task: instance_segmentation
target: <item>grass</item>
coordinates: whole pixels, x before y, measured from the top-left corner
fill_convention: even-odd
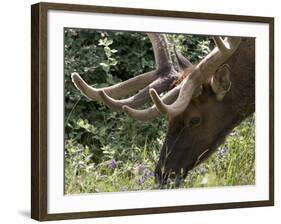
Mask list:
[[[159,154],[159,149],[164,135],[150,141],[146,137],[141,147],[132,143],[134,141],[127,141],[128,145],[123,147],[131,148],[131,152],[126,152],[131,155],[125,158],[116,156],[114,153],[109,153],[111,149],[107,144],[102,146],[103,153],[100,157],[100,162],[93,162],[94,150],[88,146],[79,143],[73,139],[66,139],[65,144],[65,194],[72,194],[106,192],[134,191],[145,190],[155,190],[160,189],[159,185],[155,184],[153,171]],[[181,183],[180,188],[192,188],[222,186],[251,185],[255,184],[255,117],[251,116],[244,121],[232,131],[225,141],[210,158],[191,171],[189,173],[186,179]],[[174,188],[174,184],[171,180],[165,188]],[[132,139],[138,139],[137,133],[133,133]],[[87,128],[91,127],[87,124]]]

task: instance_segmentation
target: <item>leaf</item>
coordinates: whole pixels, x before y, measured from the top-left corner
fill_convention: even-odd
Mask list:
[[[113,66],[117,65],[117,63],[118,63],[116,59],[110,58],[111,60],[110,61],[110,65]]]
[[[105,53],[108,58],[112,55],[111,50],[109,47],[104,47],[104,49]]]
[[[112,44],[113,42],[113,40],[111,39],[109,40],[107,40],[105,44],[107,45],[105,46],[108,46]]]
[[[100,46],[104,46],[105,44],[104,40],[103,39],[99,39],[99,41],[98,45]]]
[[[100,65],[101,65],[103,70],[107,73],[108,73],[110,68],[108,64],[104,63],[100,63]]]
[[[109,67],[109,65],[105,63],[101,62],[103,63],[99,63],[100,66],[105,67]]]
[[[79,119],[77,122],[77,125],[81,127],[84,127],[84,123],[83,119]]]

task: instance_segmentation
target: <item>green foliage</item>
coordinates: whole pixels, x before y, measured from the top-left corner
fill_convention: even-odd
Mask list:
[[[168,36],[169,41],[173,43],[176,47],[176,49],[182,53],[191,63],[197,63],[207,55],[214,46],[209,37],[205,36],[184,35],[182,34],[172,34]]]
[[[101,104],[89,100],[85,97],[73,86],[70,76],[72,72],[78,72],[88,83],[92,83],[96,87],[104,87],[130,78],[154,68],[154,59],[151,44],[146,35],[142,33],[114,32],[65,28],[65,67],[64,71],[65,83],[65,189],[67,194],[80,193],[152,189],[160,189],[155,185],[153,173],[165,135],[167,127],[165,118],[160,118],[150,122],[142,122],[131,119],[123,113],[113,111]],[[253,184],[255,180],[254,125],[254,118],[250,118],[232,132],[227,140],[209,160],[203,163],[191,172],[181,185],[183,187],[216,186],[230,185]],[[197,62],[213,48],[212,43],[208,37],[185,35],[168,35],[168,39],[193,63]],[[167,188],[172,188],[174,183],[170,183]]]
[[[157,190],[161,187],[155,184],[153,171],[155,167],[155,162],[158,158],[158,150],[162,140],[157,138],[155,146],[152,142],[148,142],[147,138],[142,147],[136,147],[134,141],[130,142],[132,151],[126,155],[119,154],[115,154],[115,150],[118,151],[118,147],[106,147],[103,161],[99,163],[93,163],[92,159],[93,155],[88,146],[84,146],[72,140],[66,140],[66,167],[65,171],[66,185],[66,190],[67,194],[87,193],[115,191]],[[224,144],[220,146],[214,154],[207,160],[191,171],[187,177],[178,187],[184,188],[197,187],[229,186],[242,185],[250,185],[255,184],[255,140],[254,115],[244,121],[241,125],[234,129],[232,133],[228,136]],[[175,188],[175,183],[170,180],[169,184],[163,188]],[[122,143],[124,146],[129,144]]]

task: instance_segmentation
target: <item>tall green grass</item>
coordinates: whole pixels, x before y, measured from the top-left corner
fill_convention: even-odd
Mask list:
[[[100,163],[94,162],[95,158],[94,151],[89,148],[89,146],[83,145],[72,139],[67,139],[65,143],[65,194],[72,194],[106,192],[132,191],[160,189],[159,185],[155,184],[153,171],[159,155],[159,150],[164,137],[164,131],[160,137],[152,140],[146,138],[142,148],[137,145],[132,144],[133,141],[128,141],[129,146],[123,142],[125,148],[131,147],[130,155],[123,159],[119,156],[110,153],[110,149],[103,145],[103,154],[100,155]],[[255,184],[255,117],[251,116],[244,121],[229,134],[225,141],[210,158],[191,171],[189,173],[186,179],[180,184],[179,188],[192,188],[222,186],[251,185]],[[143,133],[128,133],[134,135],[131,139],[136,139]],[[172,188],[176,185],[171,181],[165,188]],[[87,129],[93,128],[89,123]],[[98,138],[97,135],[92,137]]]

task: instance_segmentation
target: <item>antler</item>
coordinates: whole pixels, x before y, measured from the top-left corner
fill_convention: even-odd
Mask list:
[[[177,98],[172,104],[167,103],[169,97],[170,100],[169,95],[165,96],[161,99],[155,89],[151,88],[149,91],[152,99],[155,105],[145,110],[140,110],[136,111],[128,107],[123,107],[124,111],[128,113],[131,117],[143,120],[150,117],[144,115],[147,113],[156,114],[155,110],[157,109],[160,112],[166,114],[171,117],[174,117],[180,114],[186,109],[190,102],[194,94],[195,90],[201,86],[205,80],[207,80],[215,73],[219,66],[223,64],[236,50],[241,42],[241,38],[235,37],[229,37],[224,40],[220,37],[214,37],[214,41],[216,46],[198,65],[194,67],[193,71],[182,81],[181,85],[180,90],[176,88],[172,90],[170,94],[174,94],[179,91]]]
[[[143,105],[146,101],[150,100],[149,93],[149,89],[152,88],[156,90],[159,94],[168,90],[172,87],[172,83],[177,79],[177,73],[173,66],[170,54],[168,50],[168,43],[165,36],[160,34],[153,33],[149,33],[148,35],[152,44],[154,54],[156,63],[156,69],[152,71],[139,75],[128,80],[109,87],[97,89],[90,86],[82,79],[78,73],[72,73],[72,80],[77,89],[78,89],[87,97],[92,100],[102,102],[108,106],[114,109],[121,110],[122,106],[126,105],[131,107],[136,108]],[[119,99],[131,94],[139,90],[140,90],[137,94],[126,99]]]
[[[168,114],[169,117],[174,117],[182,113],[188,106],[192,98],[205,80],[207,80],[215,73],[219,66],[223,64],[236,50],[241,42],[241,38],[235,37],[229,37],[224,40],[220,37],[213,37],[216,46],[198,65],[194,67],[191,73],[177,86],[171,89],[174,82],[179,76],[173,65],[168,47],[168,43],[165,36],[160,34],[150,33],[148,35],[152,44],[154,54],[156,63],[156,69],[152,71],[142,74],[128,80],[106,88],[97,89],[90,86],[76,73],[72,73],[72,79],[76,87],[87,97],[95,101],[99,101],[114,109],[122,110],[135,119],[144,120],[149,120],[160,116],[160,113]],[[192,64],[185,58],[179,52],[175,51],[177,59],[179,63],[179,67],[183,70]],[[141,106],[151,98],[154,103],[152,107],[141,110],[135,109]],[[119,99],[137,91],[141,90],[133,96],[125,99]],[[161,99],[158,94],[168,91]]]
[[[152,106],[152,107],[142,110],[137,110],[125,105],[125,106],[122,107],[123,111],[125,112],[131,117],[135,119],[146,121],[149,120],[156,118],[162,114],[157,110],[155,105]],[[177,98],[181,88],[181,84],[172,89],[163,96],[162,101],[166,104],[170,104],[174,102]],[[154,92],[157,92],[153,89],[150,89],[149,93],[151,98],[152,98],[152,94],[154,94]]]

